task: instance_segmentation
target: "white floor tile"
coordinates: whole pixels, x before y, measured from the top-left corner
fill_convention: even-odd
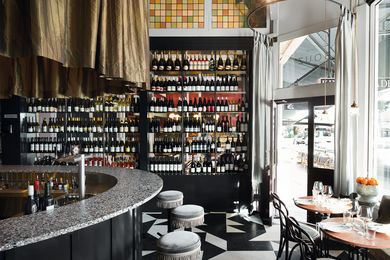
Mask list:
[[[158,239],[160,238],[160,235],[156,234],[159,233],[162,235],[168,234],[167,233],[168,230],[167,225],[153,225],[148,231],[147,233],[154,237]]]
[[[154,250],[143,250],[142,252],[142,256],[145,256],[155,252]]]
[[[242,226],[243,224],[233,221],[229,219],[226,220],[226,225],[235,226]]]
[[[280,238],[280,226],[278,225],[274,225],[270,227],[265,226],[266,231],[267,232],[254,238],[249,241],[278,241]]]
[[[275,253],[272,251],[228,251],[226,252],[221,254],[210,259],[211,260],[252,260],[256,259],[267,260],[274,260],[275,258]]]
[[[227,241],[223,239],[208,233],[206,233],[206,236],[205,241],[211,244],[224,250],[227,250]]]
[[[142,222],[144,223],[156,220],[157,219],[149,215],[144,213],[142,216]]]
[[[227,226],[226,229],[226,233],[245,233],[245,231],[243,231],[237,228],[231,226]]]

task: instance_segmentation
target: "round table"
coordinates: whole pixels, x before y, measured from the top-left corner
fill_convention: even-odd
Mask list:
[[[368,259],[367,249],[386,249],[390,248],[390,234],[380,233],[377,232],[375,237],[372,241],[367,239],[363,236],[359,235],[357,231],[351,229],[351,230],[344,232],[332,232],[325,229],[321,228],[321,231],[327,236],[340,242],[348,245],[353,247],[357,249],[359,253],[359,249],[364,249],[365,251],[363,255],[363,259]],[[337,218],[332,218],[324,220],[320,223],[327,223],[331,222],[342,223],[344,218],[340,217],[335,217]],[[353,253],[352,256],[353,258]]]
[[[303,196],[305,197],[300,197],[295,200],[294,201],[295,205],[300,208],[308,211],[311,212],[324,215],[331,215],[342,214],[353,206],[351,203],[345,203],[345,206],[339,207],[325,207],[320,205],[314,204],[303,204],[298,202],[301,200],[313,200],[313,196]],[[339,203],[339,200],[335,198],[331,198],[330,201],[329,205],[337,205],[331,202]]]

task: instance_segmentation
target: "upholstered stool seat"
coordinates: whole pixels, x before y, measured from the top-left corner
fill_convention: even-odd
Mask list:
[[[200,237],[196,234],[192,232],[184,231],[176,231],[167,234],[161,237],[157,242],[157,251],[158,255],[157,259],[162,260],[200,260],[202,256],[201,251],[201,242]]]
[[[159,208],[170,209],[180,206],[183,204],[183,197],[184,197],[182,192],[174,190],[168,190],[162,192],[157,195],[157,205]]]
[[[195,226],[202,225],[204,222],[204,211],[203,207],[196,205],[184,205],[176,208],[172,210],[171,215],[172,213],[171,219],[172,217],[172,224],[174,228],[190,228]]]

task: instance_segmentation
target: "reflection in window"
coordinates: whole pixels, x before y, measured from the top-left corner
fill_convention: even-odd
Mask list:
[[[328,105],[326,106],[314,106],[314,125],[315,129],[314,136],[314,147],[313,162],[313,166],[317,168],[334,169],[334,134],[335,112],[335,105]]]
[[[282,68],[283,82],[283,88],[294,86],[301,86],[319,83],[324,78],[334,78],[335,37],[336,33],[336,28],[331,28],[331,29],[296,38],[291,40],[285,41],[280,44],[280,68]],[[325,76],[325,70],[326,69],[327,73]]]
[[[390,150],[390,0],[384,0],[379,4],[378,23],[378,37],[377,41],[378,55],[378,59],[377,63],[378,67],[377,104],[377,112],[376,117],[377,121],[376,132],[376,151],[375,155],[377,172],[377,177],[385,195],[390,193],[390,162],[389,158]]]

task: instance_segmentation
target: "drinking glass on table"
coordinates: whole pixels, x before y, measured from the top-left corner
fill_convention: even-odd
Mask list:
[[[324,185],[323,188],[322,194],[325,196],[326,200],[327,201],[325,201],[328,206],[329,200],[333,195],[333,191],[331,186],[329,185]]]
[[[320,194],[321,195],[323,188],[323,183],[320,181],[315,181],[313,187],[312,191],[313,195],[313,198],[315,202],[317,202],[319,198]]]
[[[372,209],[371,207],[362,205],[359,209],[357,213],[358,218],[362,220],[364,224],[364,233],[363,233],[366,238],[369,238],[368,226],[368,222],[372,220]]]

